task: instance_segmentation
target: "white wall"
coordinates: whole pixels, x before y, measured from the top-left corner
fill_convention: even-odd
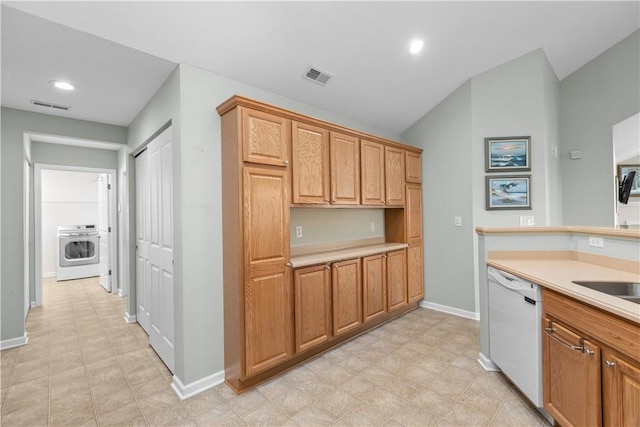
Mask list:
[[[563,223],[569,225],[604,226],[615,226],[615,184],[613,168],[612,127],[640,111],[640,30],[632,34],[560,82],[560,136],[563,196]],[[582,155],[579,160],[570,160],[570,151],[581,151]]]
[[[560,184],[548,181],[558,178],[558,160],[551,156],[551,146],[557,144],[557,82],[544,53],[537,50],[472,78],[403,134],[403,142],[423,148],[424,237],[425,253],[425,298],[428,302],[472,313],[478,312],[478,306],[482,303],[478,285],[477,254],[474,227],[479,226],[519,226],[521,216],[534,216],[536,225],[555,225],[560,216],[557,191]],[[485,152],[484,137],[531,136],[531,172],[517,173],[521,175],[531,175],[532,210],[489,211],[485,209]],[[453,227],[454,216],[462,216],[463,227]]]
[[[44,276],[55,276],[57,269],[57,253],[58,249],[57,230],[60,225],[80,225],[93,224],[97,226],[98,218],[98,182],[99,174],[93,173],[55,170],[42,170],[41,174],[42,228],[42,270]]]
[[[25,145],[24,132],[29,132],[125,144],[126,138],[126,128],[122,127],[17,110],[2,107],[1,112],[1,132],[0,157],[1,162],[0,213],[1,277],[0,338],[3,342],[24,336],[25,331],[23,305],[24,301],[24,243],[23,212],[24,200],[23,183],[24,179],[23,168],[25,152],[31,150],[31,158],[34,163],[65,164],[80,166],[116,168],[116,157],[111,164],[109,156],[93,154],[102,150],[83,149],[79,147],[67,147],[74,150],[66,150],[64,146],[58,146],[60,150],[48,150],[53,144],[41,144],[43,150],[36,150],[37,143],[33,143],[31,147]],[[29,249],[31,262],[30,274],[31,289],[33,293],[33,262],[34,258],[33,245],[33,235],[30,235]],[[30,214],[31,228],[33,230],[33,213]],[[29,204],[33,211],[33,203]]]

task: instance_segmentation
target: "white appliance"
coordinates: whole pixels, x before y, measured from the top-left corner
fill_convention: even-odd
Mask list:
[[[58,227],[57,278],[58,281],[91,277],[100,275],[100,239],[98,231],[94,225],[63,225]]]
[[[541,318],[542,311],[541,290],[539,286],[505,272],[488,266],[489,337],[490,358],[501,370],[531,401],[540,411],[543,406]]]

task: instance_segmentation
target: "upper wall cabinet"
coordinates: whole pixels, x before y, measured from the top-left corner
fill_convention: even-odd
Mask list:
[[[405,154],[405,177],[407,182],[414,183],[421,183],[421,156],[419,153],[415,153],[407,151]]]
[[[348,135],[335,132],[331,132],[330,138],[331,168],[331,204],[356,205],[360,204],[360,147],[358,138]]]
[[[271,114],[246,108],[242,108],[242,151],[243,161],[253,163],[280,166],[286,166],[289,162],[289,152],[291,129],[290,120]]]
[[[386,199],[385,204],[389,206],[403,206],[405,202],[405,191],[404,187],[405,181],[405,157],[404,150],[393,147],[385,146],[385,189]]]
[[[385,172],[384,170],[385,160],[384,146],[378,143],[362,140],[360,145],[361,147],[361,193],[363,205],[385,206]]]
[[[329,204],[329,180],[330,176],[329,161],[329,131],[323,128],[299,122],[293,122],[292,129],[293,139],[292,148],[293,204]]]

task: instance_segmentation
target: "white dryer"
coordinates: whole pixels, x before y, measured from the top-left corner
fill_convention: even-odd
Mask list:
[[[100,255],[99,232],[94,225],[63,225],[58,227],[57,276],[57,281],[91,277],[100,275]]]

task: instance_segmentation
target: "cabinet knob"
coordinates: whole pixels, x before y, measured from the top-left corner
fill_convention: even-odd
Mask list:
[[[287,164],[288,166],[289,162],[288,160],[284,160],[283,162],[286,166]]]
[[[287,262],[285,265],[288,267],[292,267],[292,263],[291,262]]]
[[[329,270],[330,269],[330,265],[326,265],[325,268],[325,269]]]
[[[329,202],[329,199],[324,199],[324,202],[327,203]]]
[[[607,368],[611,368],[616,366],[616,363],[613,361],[605,360],[605,365]]]

